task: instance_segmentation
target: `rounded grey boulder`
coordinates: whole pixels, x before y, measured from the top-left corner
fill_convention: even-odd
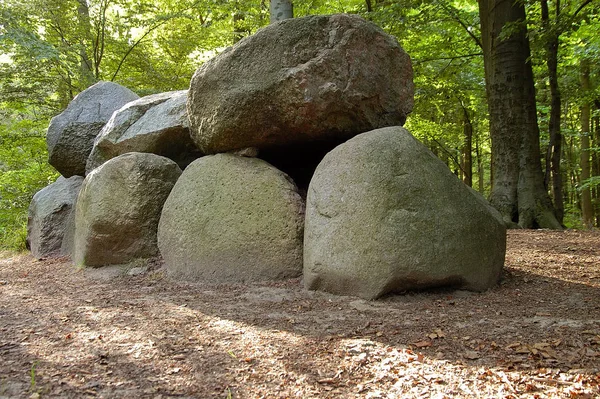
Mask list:
[[[164,203],[175,183],[181,174],[181,170],[175,162],[164,157],[147,153],[127,153],[111,159],[90,173],[84,180],[77,200],[75,220],[75,237],[73,253],[73,260],[76,265],[94,267],[115,264],[125,264],[139,258],[148,258],[158,254],[156,233],[161,211]]]
[[[195,73],[190,84],[188,110],[192,138],[204,153],[225,152],[249,147],[266,148],[292,145],[296,143],[342,141],[360,133],[385,126],[402,125],[412,109],[414,89],[410,58],[394,38],[375,25],[355,15],[338,14],[289,19],[267,26],[253,35],[242,40],[202,65]]]
[[[186,108],[187,90],[176,91],[146,96],[127,104],[115,112],[96,138],[86,166],[87,173],[113,157],[130,152],[145,152],[164,156],[177,162],[182,169],[201,155],[191,138],[189,132],[189,126]]]
[[[33,256],[39,259],[54,256],[61,256],[67,254],[61,250],[64,239],[66,239],[70,216],[74,211],[75,202],[83,180],[82,176],[74,176],[68,179],[60,176],[56,181],[35,194],[29,207],[27,230],[27,242]]]
[[[50,123],[47,133],[47,144],[49,156],[49,163],[60,173],[66,177],[77,175],[85,175],[87,159],[92,149],[95,138],[114,112],[129,102],[140,97],[136,94],[123,86],[110,82],[99,82],[80,93],[70,102],[65,111],[53,118]]]
[[[477,193],[459,181],[443,163],[407,131],[399,126],[375,130],[355,137],[327,154],[316,170],[308,190],[304,244],[304,284],[309,289],[373,299],[388,293],[442,286],[480,291],[491,287],[497,283],[504,263],[506,240],[506,231],[500,215]]]
[[[258,281],[280,279],[299,276],[302,269],[302,243],[304,204],[295,185],[286,175],[260,159],[243,157],[231,154],[219,154],[201,158],[190,164],[176,184],[168,198],[163,209],[158,231],[158,244],[169,274],[177,278],[213,283]]]

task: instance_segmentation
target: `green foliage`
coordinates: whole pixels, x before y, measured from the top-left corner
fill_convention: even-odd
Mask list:
[[[194,70],[203,62],[235,42],[268,24],[269,1],[221,0],[2,0],[0,6],[0,248],[23,248],[27,208],[33,194],[56,178],[58,174],[46,163],[45,130],[51,117],[61,112],[75,95],[98,80],[112,80],[127,86],[141,95],[187,88]],[[295,16],[344,12],[362,15],[396,37],[412,58],[416,89],[414,110],[406,126],[454,171],[462,175],[466,116],[473,126],[473,183],[485,193],[490,189],[491,149],[488,126],[482,51],[480,41],[478,3],[474,0],[407,0],[402,2],[370,0],[298,0],[294,2]],[[560,32],[559,82],[564,104],[563,129],[565,140],[563,166],[569,202],[567,209],[577,210],[577,186],[597,188],[596,176],[587,182],[578,182],[579,132],[579,105],[600,99],[600,63],[591,62],[593,88],[585,99],[580,89],[579,70],[581,59],[599,60],[600,56],[600,8],[593,2],[580,9],[582,1],[566,0],[561,3],[562,18],[545,27],[541,22],[539,1],[528,1],[528,25],[533,52],[531,59],[536,77],[543,154],[548,140],[547,131],[549,104],[548,81],[545,62],[544,39],[553,32]],[[521,25],[505,27],[505,36]],[[475,182],[480,176],[483,180],[480,188]]]
[[[31,115],[13,112],[0,107],[0,250],[21,250],[25,248],[27,213],[28,206],[34,194],[54,180],[58,175],[47,162],[47,154],[44,131],[48,123],[47,118],[37,121],[30,119]]]
[[[583,229],[584,227],[582,218],[581,211],[578,207],[573,204],[567,204],[565,208],[565,214],[563,222],[566,228],[571,229]]]

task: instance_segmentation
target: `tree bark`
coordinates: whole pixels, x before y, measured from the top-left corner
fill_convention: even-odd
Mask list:
[[[490,133],[492,141],[493,183],[490,201],[493,206],[500,211],[505,222],[510,227],[516,227],[514,223],[523,228],[544,228],[561,229],[561,225],[556,218],[552,204],[544,185],[544,176],[541,168],[541,164],[533,72],[529,62],[530,50],[525,22],[526,13],[523,3],[503,0],[479,0],[479,4],[489,113],[490,117]],[[510,33],[502,29],[510,23]]]
[[[79,42],[80,70],[81,90],[82,90],[92,85],[96,80],[91,62],[87,52],[88,45],[91,40],[91,31],[92,29],[90,21],[89,8],[87,0],[78,0],[78,20],[80,37]]]
[[[270,0],[270,24],[289,18],[293,18],[293,5],[291,0]]]
[[[234,44],[240,41],[244,36],[245,30],[242,26],[245,19],[245,17],[243,13],[242,13],[238,10],[236,10],[233,15],[233,44]]]
[[[591,107],[589,101],[585,98],[581,111],[581,141],[580,164],[581,170],[580,183],[583,183],[590,178],[590,121]],[[582,215],[584,226],[588,228],[592,228],[594,224],[594,211],[592,205],[590,187],[581,190],[581,201]],[[590,79],[590,67],[588,59],[581,60],[581,82],[584,98],[588,97],[591,86]]]
[[[479,139],[477,135],[475,137],[475,148],[477,160],[478,185],[478,191],[482,194],[484,194],[484,169],[483,164],[482,155],[479,144]]]
[[[594,138],[593,143],[594,148],[600,148],[600,115],[600,101],[596,100],[594,103],[594,107],[596,110],[596,115],[592,119],[592,137]],[[594,213],[596,217],[596,227],[600,227],[600,186],[596,186],[593,194],[592,203],[594,206]],[[595,176],[600,176],[600,156],[598,156],[598,151],[592,151],[592,174]]]
[[[472,150],[473,128],[469,115],[468,110],[463,104],[463,129],[464,139],[462,151],[462,165],[461,169],[463,173],[463,181],[467,186],[472,187]]]
[[[562,224],[564,216],[563,190],[562,183],[562,175],[560,166],[561,160],[562,143],[561,124],[561,95],[558,83],[558,64],[559,32],[551,26],[547,0],[541,0],[542,20],[545,32],[546,40],[545,46],[551,98],[550,105],[549,132],[549,142],[546,159],[546,168],[545,184],[548,188],[551,180],[552,184],[552,194],[557,220]],[[560,0],[556,0],[556,23],[559,23],[560,13]]]

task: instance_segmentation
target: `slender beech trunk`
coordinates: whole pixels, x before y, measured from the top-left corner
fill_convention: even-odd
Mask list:
[[[82,86],[82,90],[92,85],[96,81],[91,60],[87,53],[88,47],[91,41],[91,27],[89,11],[87,0],[78,0],[78,17],[79,39],[80,73],[80,78]]]
[[[243,13],[238,10],[236,10],[233,15],[233,42],[234,44],[241,40],[244,36],[245,31],[242,25],[245,19],[245,17]]]
[[[484,170],[482,156],[479,143],[479,139],[477,135],[475,137],[475,147],[477,162],[478,184],[478,191],[482,194],[484,194]]]
[[[581,111],[581,140],[580,163],[581,171],[580,180],[581,184],[590,178],[590,121],[591,107],[589,101],[585,99]],[[581,203],[583,223],[588,228],[592,228],[594,224],[594,212],[591,199],[591,193],[589,188],[581,189]],[[591,87],[590,80],[590,67],[588,59],[581,60],[581,82],[584,98],[588,95]]]
[[[557,220],[562,223],[564,216],[564,211],[562,178],[560,165],[561,161],[561,146],[562,142],[561,125],[561,95],[558,82],[558,64],[559,34],[557,30],[551,26],[550,22],[548,4],[547,0],[541,0],[542,20],[546,36],[545,48],[551,98],[550,105],[549,132],[549,143],[546,158],[546,168],[545,183],[546,187],[550,187],[549,183],[552,182],[552,194]],[[560,0],[557,0],[555,5],[556,11],[556,22],[558,23],[560,16]]]
[[[490,133],[492,140],[493,184],[490,201],[493,206],[499,210],[506,224],[515,228],[515,221],[522,228],[543,228],[562,229],[561,225],[556,218],[552,204],[544,185],[544,175],[541,168],[541,163],[534,83],[532,68],[529,62],[530,50],[525,21],[524,3],[504,0],[479,0],[479,4],[489,113],[490,117]],[[512,24],[512,35],[501,38],[502,28],[508,24]]]
[[[293,5],[291,0],[270,0],[270,23],[272,23],[286,19],[293,18]]]
[[[598,116],[600,112],[600,101],[596,100],[595,103],[595,108],[597,112],[596,116],[594,116],[592,120],[593,132],[592,137],[594,138],[593,145],[596,149],[600,148],[600,116]],[[600,186],[596,186],[595,189],[592,201],[594,206],[596,225],[596,227],[600,227]],[[592,152],[593,166],[592,170],[593,176],[600,176],[600,157],[597,150]]]
[[[566,179],[567,183],[567,191],[566,189],[567,196],[567,200],[564,202],[571,204],[575,204],[579,202],[578,196],[576,193],[576,187],[578,179],[577,170],[578,161],[576,158],[574,147],[574,141],[573,136],[565,137],[565,152],[564,156],[566,163],[566,170],[569,171]]]
[[[467,108],[463,106],[463,129],[464,139],[462,151],[462,163],[463,181],[467,186],[472,187],[472,150],[473,128],[469,115]]]
[[[600,176],[600,169],[598,153],[596,149],[599,147],[597,138],[598,134],[597,129],[597,117],[593,117],[591,120],[590,129],[590,146],[595,149],[591,153],[591,176]],[[591,200],[593,209],[594,217],[594,226],[598,227],[598,219],[600,214],[599,209],[600,204],[598,200],[600,190],[600,187],[596,186],[591,188]]]

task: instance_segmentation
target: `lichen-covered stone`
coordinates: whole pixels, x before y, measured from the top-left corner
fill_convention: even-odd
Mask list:
[[[199,151],[191,139],[189,132],[189,126],[186,109],[187,90],[183,90],[146,96],[127,104],[115,112],[96,138],[94,142],[94,146],[88,159],[86,169],[88,173],[108,160],[122,154],[130,152],[139,152],[152,153],[164,156],[173,160],[183,169],[193,160],[201,155]]]
[[[161,211],[165,201],[178,178],[181,174],[181,170],[175,162],[164,157],[147,153],[127,153],[111,159],[86,176],[77,200],[75,220],[75,238],[73,254],[73,262],[79,266],[99,266],[128,263],[139,258],[149,258],[158,254],[157,239],[156,234]]]
[[[218,154],[198,159],[188,166],[173,189],[163,209],[158,232],[158,240],[160,251],[169,274],[177,278],[213,283],[271,280],[299,276],[302,268],[302,241],[304,205],[295,185],[287,176],[262,160],[229,154]]]
[[[193,76],[189,90],[188,111],[192,138],[204,153],[224,152],[250,147],[262,149],[311,142],[316,146],[345,140],[357,134],[384,126],[401,125],[412,110],[414,90],[410,58],[394,38],[375,25],[355,15],[339,14],[289,19],[267,26],[253,35],[242,40],[202,65]]]
[[[489,288],[497,283],[504,263],[506,231],[500,215],[477,193],[465,185],[454,176],[445,164],[401,127],[390,127],[362,134],[337,147],[326,156],[316,169],[308,190],[304,245],[304,281],[307,288],[371,299],[393,292],[444,286],[480,291]]]
[[[123,86],[110,82],[99,82],[80,93],[70,102],[65,111],[53,118],[50,123],[47,133],[47,144],[50,164],[65,177],[76,175],[85,175],[87,159],[92,149],[95,138],[114,112],[127,103],[140,97],[136,94]]]
[[[68,179],[60,176],[56,181],[35,194],[29,208],[27,230],[27,242],[33,256],[38,258],[67,255],[62,248],[64,239],[68,239],[68,230],[69,220],[74,211],[75,202],[83,180],[82,176],[74,176]]]

